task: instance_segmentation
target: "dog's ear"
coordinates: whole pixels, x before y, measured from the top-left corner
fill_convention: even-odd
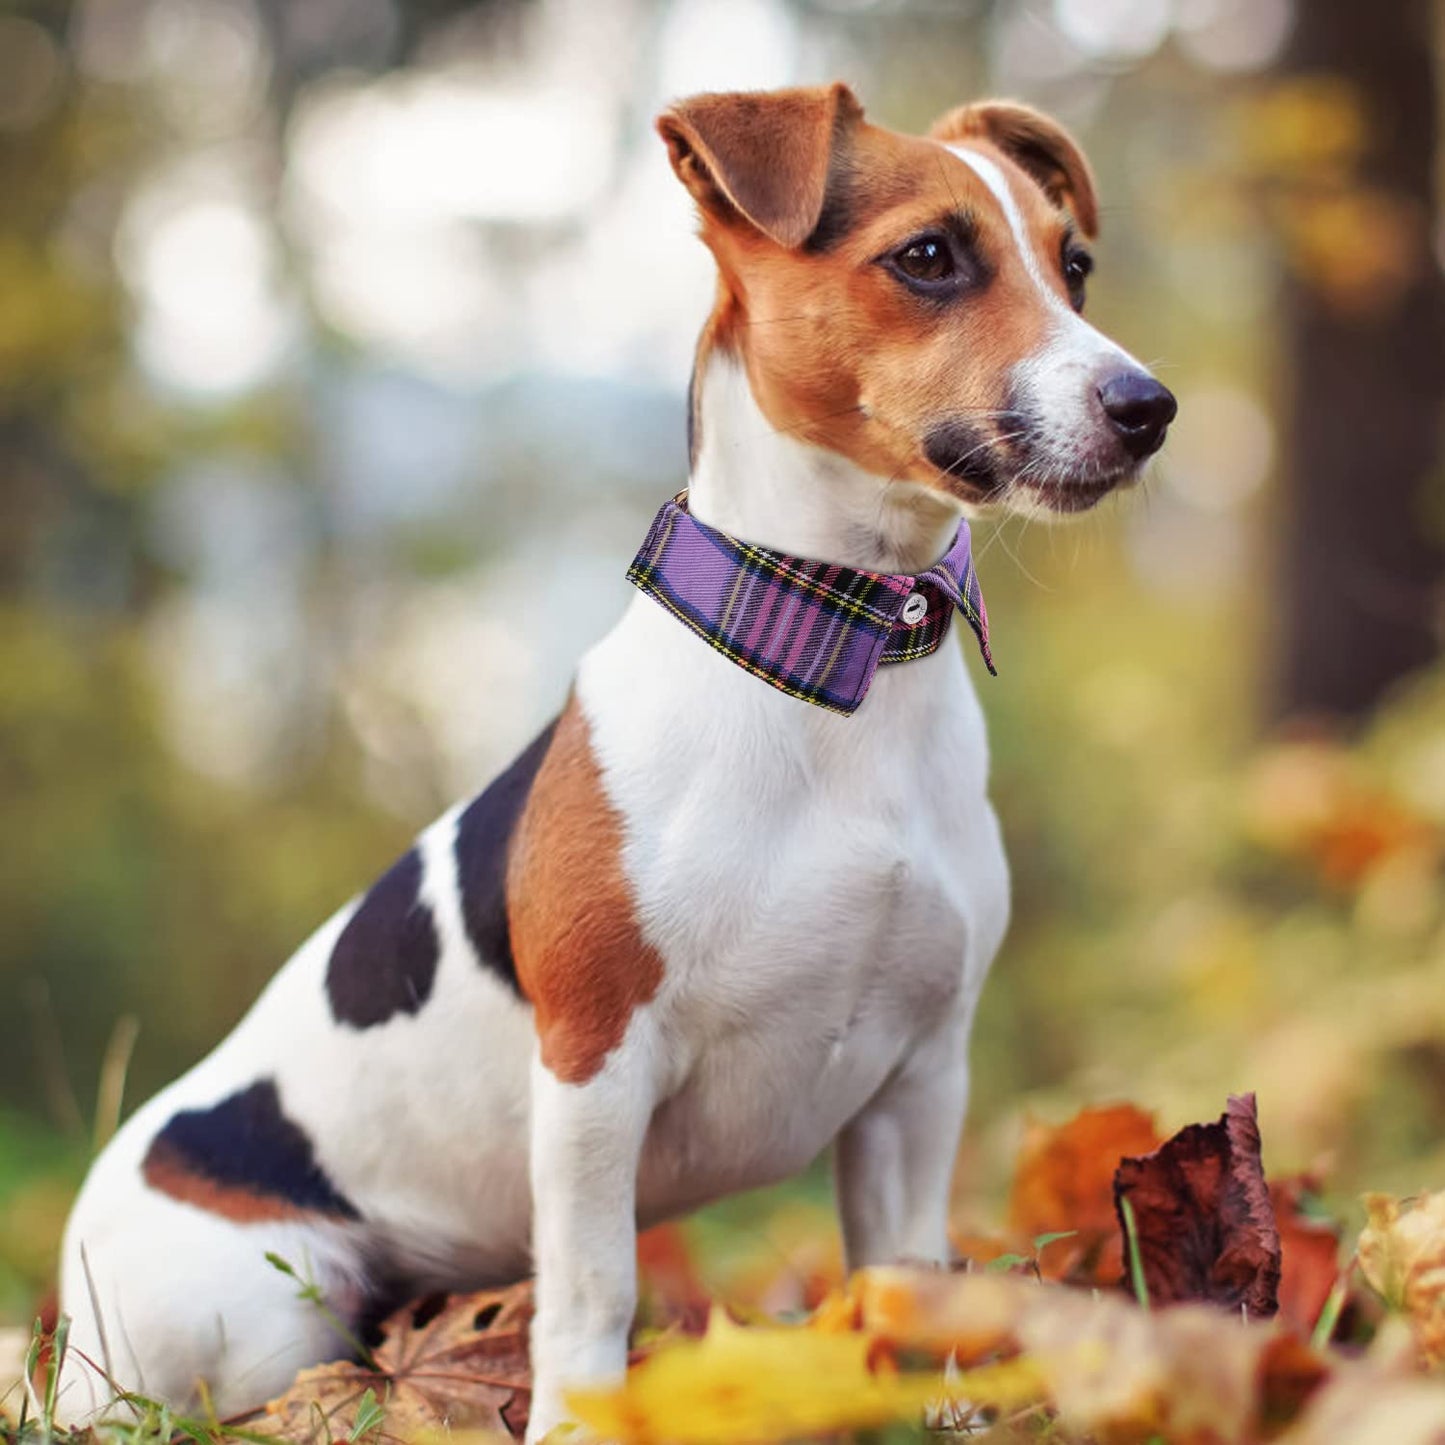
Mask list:
[[[1092,239],[1098,231],[1098,204],[1092,171],[1081,149],[1062,125],[1030,107],[1011,101],[986,101],[955,108],[936,121],[928,134],[934,139],[945,142],[981,139],[998,147],[1034,179],[1056,205],[1068,206],[1084,234]]]
[[[726,222],[740,217],[783,247],[798,248],[816,228],[823,209],[831,164],[849,129],[861,119],[862,107],[845,84],[764,92],[701,95],[680,101],[659,116],[656,127],[666,143],[673,169],[705,213]]]

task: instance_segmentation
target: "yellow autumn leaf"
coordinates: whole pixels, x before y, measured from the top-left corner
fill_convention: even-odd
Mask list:
[[[833,1289],[821,1300],[808,1320],[808,1327],[817,1333],[845,1333],[857,1330],[859,1323],[859,1313],[857,1301],[853,1289]]]
[[[866,1335],[804,1326],[742,1327],[719,1312],[714,1313],[704,1338],[667,1344],[630,1371],[624,1385],[612,1391],[570,1392],[567,1405],[593,1433],[629,1445],[666,1441],[676,1445],[735,1445],[739,1442],[779,1441],[840,1430],[866,1428],[913,1416],[950,1401],[1011,1408],[1037,1401],[1042,1396],[1037,1371],[1025,1360],[944,1376],[935,1372],[899,1373],[878,1357],[877,1342]]]
[[[1445,1364],[1445,1193],[1428,1193],[1404,1204],[1391,1196],[1373,1193],[1365,1196],[1368,1221],[1358,1243],[1358,1260],[1366,1279],[1388,1305],[1408,1317],[1423,1357],[1432,1365]]]

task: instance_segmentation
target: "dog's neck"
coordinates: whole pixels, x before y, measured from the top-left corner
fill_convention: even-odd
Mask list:
[[[891,480],[866,472],[843,456],[775,430],[758,407],[741,362],[715,350],[701,359],[694,384],[694,421],[699,434],[689,487],[690,510],[701,522],[751,542],[802,557],[876,571],[914,573],[927,569],[946,551],[957,529],[960,513],[952,501],[918,484]]]

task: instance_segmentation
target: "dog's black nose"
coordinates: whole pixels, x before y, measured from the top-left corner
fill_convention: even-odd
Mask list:
[[[1161,447],[1167,429],[1177,412],[1177,401],[1172,393],[1146,373],[1131,370],[1110,377],[1099,386],[1098,393],[1103,408],[1130,455],[1139,459],[1149,456]]]

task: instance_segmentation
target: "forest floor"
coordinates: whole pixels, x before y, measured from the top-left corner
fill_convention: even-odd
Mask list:
[[[1368,1223],[1353,1241],[1320,1207],[1311,1177],[1264,1180],[1254,1096],[1231,1097],[1223,1116],[1161,1138],[1151,1115],[1129,1104],[1085,1110],[1063,1126],[1032,1125],[1022,1143],[1005,1223],[993,1236],[958,1236],[955,1269],[871,1268],[839,1282],[824,1263],[815,1278],[788,1279],[807,1307],[729,1314],[702,1285],[684,1231],[672,1225],[645,1234],[640,1252],[643,1300],[628,1380],[619,1389],[576,1395],[571,1403],[590,1436],[633,1444],[730,1445],[864,1434],[872,1441],[951,1437],[980,1441],[1136,1442],[1149,1445],[1437,1445],[1445,1433],[1445,1195],[1366,1198]],[[508,1289],[419,1301],[391,1316],[374,1347],[358,1342],[355,1358],[304,1371],[285,1394],[244,1419],[183,1418],[144,1397],[119,1396],[106,1423],[71,1435],[56,1424],[56,1359],[64,1350],[64,1330],[10,1336],[11,1367],[27,1371],[6,1395],[0,1438],[15,1445],[159,1445],[163,1441],[397,1442],[451,1438],[511,1440],[526,1427],[530,1283]]]

